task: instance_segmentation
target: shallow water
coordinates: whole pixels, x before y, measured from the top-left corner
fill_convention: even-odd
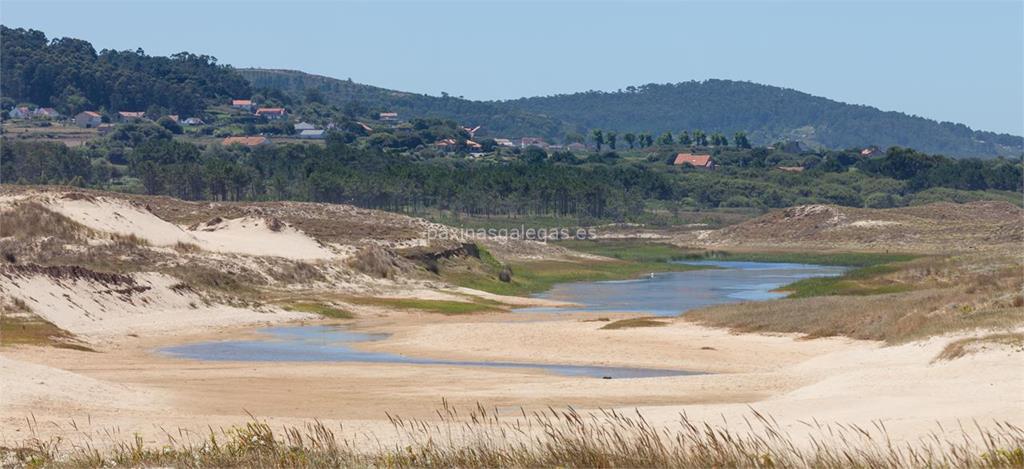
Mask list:
[[[552,308],[548,307],[520,308],[516,312],[635,312],[658,316],[675,316],[688,310],[712,305],[745,301],[758,301],[784,297],[785,294],[772,291],[795,281],[812,277],[827,277],[841,275],[847,268],[804,264],[721,261],[685,261],[684,264],[712,266],[717,268],[679,272],[655,273],[653,277],[620,281],[584,282],[560,284],[535,297],[574,303],[580,306]]]
[[[656,274],[652,277],[633,280],[600,282],[584,282],[558,285],[538,297],[571,302],[581,305],[568,308],[525,308],[515,310],[522,312],[638,312],[660,316],[673,316],[690,309],[709,305],[743,301],[766,300],[785,296],[771,291],[798,279],[840,275],[845,268],[813,265],[745,262],[701,261],[685,263],[717,267],[712,269]],[[390,363],[432,366],[461,366],[544,370],[558,375],[621,379],[700,374],[678,370],[516,363],[504,362],[441,360],[411,357],[397,354],[361,351],[351,347],[355,343],[385,339],[388,335],[351,332],[339,326],[312,325],[263,328],[259,332],[265,336],[257,339],[193,343],[159,349],[163,353],[182,358],[211,361],[338,362]]]
[[[579,376],[603,378],[636,378],[698,374],[693,372],[673,370],[565,365],[534,364],[426,359],[388,353],[358,351],[349,344],[385,339],[387,334],[370,334],[347,331],[338,326],[310,326],[273,327],[259,330],[268,337],[254,340],[205,342],[164,348],[159,351],[176,357],[210,361],[340,362],[389,363],[428,365],[467,366],[507,368],[538,369],[565,376]]]

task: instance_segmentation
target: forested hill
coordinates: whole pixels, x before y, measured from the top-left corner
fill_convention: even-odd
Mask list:
[[[590,129],[660,133],[699,129],[708,132],[719,131],[727,135],[744,130],[755,144],[767,144],[783,140],[799,141],[811,146],[847,148],[875,145],[882,147],[900,146],[953,156],[1019,156],[1024,149],[1024,140],[1018,136],[973,130],[962,124],[939,122],[896,112],[886,112],[872,107],[847,104],[793,90],[747,82],[719,80],[633,87],[621,92],[590,92],[502,101],[474,101],[448,96],[436,97],[392,90],[290,70],[240,69],[256,88],[269,87],[297,94],[309,88],[319,89],[332,104],[368,106],[374,109],[397,111],[405,117],[440,117],[454,119],[466,125],[482,125],[485,135],[511,137],[538,136],[561,140],[569,131],[586,135]]]
[[[746,131],[754,143],[766,143],[790,139],[833,148],[849,148],[867,145],[912,147],[927,152],[958,156],[1020,155],[1024,141],[1021,137],[973,130],[962,124],[935,121],[897,112],[885,112],[869,106],[847,104],[789,89],[746,82],[723,80],[708,80],[659,85],[651,84],[616,92],[588,92],[513,100],[504,102],[519,109],[568,121],[581,127],[654,132],[690,130],[719,131],[729,135],[736,131]]]
[[[387,89],[298,71],[265,69],[237,69],[239,73],[251,82],[254,88],[272,88],[300,97],[311,88],[319,91],[328,103],[351,109],[353,115],[363,114],[368,111],[387,112],[398,112],[403,118],[420,117],[433,117],[453,119],[463,125],[470,126],[483,125],[488,136],[541,136],[560,139],[568,129],[556,119],[520,111],[512,107],[499,103],[475,101],[446,95],[439,97]]]
[[[156,107],[156,114],[169,112],[187,117],[201,113],[209,104],[240,96],[248,96],[251,92],[248,82],[229,67],[218,65],[213,57],[183,52],[170,57],[148,56],[141,50],[133,51],[95,50],[88,41],[70,38],[56,38],[51,41],[40,31],[0,26],[0,91],[5,107],[24,102],[53,107],[70,116],[84,110],[104,109],[110,111],[148,111]]]

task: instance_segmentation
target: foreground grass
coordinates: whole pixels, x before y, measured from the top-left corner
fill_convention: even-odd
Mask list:
[[[851,467],[885,467],[889,468],[956,467],[1002,468],[1024,466],[1024,430],[1009,423],[995,423],[984,428],[978,425],[948,432],[941,431],[909,444],[893,443],[880,423],[872,427],[807,423],[810,441],[796,440],[770,417],[753,412],[738,432],[721,424],[693,421],[682,415],[677,424],[657,429],[640,416],[604,410],[584,415],[570,408],[502,418],[480,406],[465,415],[446,405],[437,412],[438,421],[418,421],[389,416],[396,437],[391,444],[377,440],[361,450],[348,440],[339,440],[332,429],[319,422],[275,433],[269,424],[255,420],[245,426],[214,432],[195,442],[188,432],[168,433],[168,444],[148,447],[140,438],[116,443],[111,450],[101,450],[86,446],[64,447],[60,440],[29,440],[22,448],[0,449],[0,459],[29,467],[260,467],[291,468],[373,467],[480,468],[503,467],[676,467],[680,468],[743,467],[842,468]]]

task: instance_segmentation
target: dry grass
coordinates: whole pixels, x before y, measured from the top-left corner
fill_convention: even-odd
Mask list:
[[[1024,352],[1024,334],[1020,333],[999,333],[976,337],[960,339],[948,344],[940,354],[936,357],[936,361],[943,360],[953,360],[970,354],[979,352],[991,347],[1007,347],[1019,352]]]
[[[790,298],[774,301],[721,305],[688,312],[683,315],[684,319],[711,326],[727,327],[740,332],[777,332],[806,334],[809,338],[835,336],[899,343],[953,332],[976,329],[1007,330],[1024,323],[1024,306],[1019,298],[1024,281],[1017,253],[991,252],[966,257],[928,258],[892,265],[875,276],[851,279],[845,282],[858,285],[859,296],[840,291],[807,298]],[[877,294],[886,291],[886,285],[899,286],[898,293]]]
[[[45,346],[78,350],[83,351],[93,351],[70,333],[34,314],[25,302],[18,298],[10,298],[8,299],[0,299],[0,347],[19,345]]]
[[[806,423],[811,438],[796,441],[772,418],[753,411],[738,431],[716,423],[698,422],[681,415],[676,425],[661,428],[650,425],[642,416],[611,411],[581,413],[571,408],[504,417],[479,405],[466,415],[445,404],[434,421],[410,420],[388,415],[396,437],[393,443],[373,442],[358,449],[352,441],[339,439],[332,429],[319,422],[275,432],[270,425],[255,419],[247,425],[210,433],[197,441],[189,432],[169,433],[166,445],[146,446],[138,436],[135,440],[115,442],[111,449],[98,449],[89,445],[66,448],[61,440],[29,440],[20,448],[0,450],[2,458],[28,467],[325,467],[422,467],[426,468],[557,467],[677,467],[681,468],[744,467],[836,468],[857,467],[917,468],[922,467],[1021,467],[1024,463],[1024,430],[1012,424],[997,422],[984,428],[977,424],[947,432],[940,429],[917,442],[902,444],[891,440],[880,422],[871,427]]]
[[[633,318],[614,321],[601,327],[602,330],[611,330],[635,328],[650,327],[662,327],[668,325],[668,322],[649,317],[642,317],[638,318]]]

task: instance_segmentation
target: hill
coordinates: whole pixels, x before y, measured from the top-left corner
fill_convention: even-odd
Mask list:
[[[483,102],[448,96],[437,97],[382,88],[298,71],[262,69],[239,69],[238,72],[250,82],[255,89],[268,88],[285,92],[294,96],[303,96],[307,90],[317,90],[329,104],[337,105],[356,115],[369,111],[384,112],[398,112],[401,117],[438,118],[453,119],[467,126],[483,125],[485,134],[496,136],[515,136],[536,135],[561,138],[566,129],[559,120],[518,110],[500,103]]]
[[[0,93],[5,110],[20,102],[56,108],[64,114],[71,115],[86,110],[104,109],[108,111],[145,111],[154,110],[154,114],[171,112],[186,117],[195,115],[214,102],[250,94],[248,83],[228,66],[218,65],[214,57],[183,52],[169,57],[150,56],[140,49],[135,51],[95,50],[89,42],[72,38],[55,38],[49,41],[42,31],[0,26],[0,59],[3,65],[0,75]]]
[[[694,81],[672,84],[650,84],[615,92],[595,91],[503,101],[474,101],[448,96],[436,97],[387,89],[289,70],[242,69],[238,71],[257,88],[266,87],[298,94],[311,87],[320,90],[331,103],[344,106],[356,104],[395,111],[407,117],[438,117],[454,119],[469,125],[482,125],[487,135],[509,137],[540,136],[561,140],[567,132],[585,133],[590,129],[659,133],[698,129],[708,132],[719,131],[729,136],[738,131],[747,132],[753,144],[766,144],[786,140],[798,141],[814,147],[850,148],[874,145],[882,147],[900,146],[957,157],[1017,156],[1024,150],[1024,139],[1018,136],[974,130],[962,124],[936,121],[897,112],[888,112],[867,106],[847,104],[793,90],[748,82],[721,80]]]
[[[1019,155],[1023,144],[1021,137],[973,130],[962,124],[935,121],[897,112],[885,112],[869,106],[847,104],[793,90],[747,82],[724,80],[708,80],[668,84],[649,84],[617,92],[592,91],[572,94],[518,99],[505,103],[521,110],[571,121],[581,128],[603,128],[621,131],[650,131],[657,132],[691,130],[720,131],[728,135],[738,131],[746,131],[754,143],[769,143],[782,140],[794,140],[830,148],[849,148],[870,145],[911,147],[921,151],[957,156]]]

